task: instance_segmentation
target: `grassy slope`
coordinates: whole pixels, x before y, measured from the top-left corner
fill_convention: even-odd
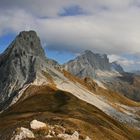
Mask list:
[[[49,122],[51,124],[60,124],[66,127],[69,132],[76,130],[78,131],[84,136],[88,135],[89,136],[94,140],[102,140],[100,139],[109,140],[139,140],[140,138],[140,132],[123,125],[111,118],[95,107],[74,97],[73,95],[66,92],[50,88],[51,87],[43,86],[39,87],[35,86],[31,86],[25,93],[24,95],[19,102],[12,107],[10,108],[0,116],[0,139],[5,140],[9,140],[12,130],[13,130],[17,127],[22,126],[29,127],[29,122],[34,119],[37,119],[45,122]],[[30,96],[26,99],[26,95]]]
[[[92,92],[94,92],[94,94],[101,95],[101,96],[106,98],[108,100],[114,103],[114,102],[122,104],[129,106],[136,107],[140,107],[140,103],[138,102],[136,102],[126,97],[119,93],[112,91],[108,89],[107,90],[102,88],[98,86],[96,82],[90,78],[88,77],[84,79],[81,79],[72,75],[68,72],[64,70],[62,71],[65,76],[66,77],[72,81],[76,83],[77,82],[79,83]]]

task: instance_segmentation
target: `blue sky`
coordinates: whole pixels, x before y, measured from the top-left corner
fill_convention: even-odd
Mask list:
[[[84,12],[82,8],[80,6],[76,5],[71,5],[67,7],[64,7],[62,12],[59,13],[60,16],[74,16],[83,15],[87,13],[85,12]]]
[[[47,57],[58,61],[61,65],[62,64],[69,61],[71,59],[75,58],[75,54],[70,52],[64,52],[66,51],[61,52],[45,48],[45,52]],[[1,37],[0,38],[0,53],[4,52],[4,51],[10,44],[15,38],[17,36],[14,34],[8,34],[6,35],[5,35]]]
[[[5,35],[0,37],[0,53],[2,53],[8,46],[11,42],[12,41],[14,40],[15,36],[14,34],[7,34]]]
[[[1,0],[0,3],[0,52],[2,52],[20,31],[27,30],[35,30],[38,34],[41,39],[43,47],[46,49],[46,54],[47,56],[55,59],[61,63],[68,61],[69,59],[73,59],[76,55],[85,50],[90,50],[96,53],[104,53],[108,54],[110,61],[117,61],[128,71],[135,69],[140,70],[140,38],[139,40],[140,34],[140,5],[140,0],[87,0],[38,0],[26,0],[22,1],[16,0]]]
[[[46,55],[47,57],[58,61],[60,64],[63,64],[69,61],[70,60],[75,58],[75,54],[74,54],[70,52],[61,52],[53,50],[45,49]]]

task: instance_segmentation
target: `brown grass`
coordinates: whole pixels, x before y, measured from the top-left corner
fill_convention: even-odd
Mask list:
[[[18,103],[13,106],[1,115],[0,116],[0,135],[1,133],[0,139],[4,140],[8,140],[11,135],[14,129],[21,126],[29,128],[29,123],[34,119],[36,119],[47,123],[48,122],[53,125],[56,124],[64,126],[69,133],[73,133],[76,129],[81,135],[81,137],[89,136],[90,137],[94,140],[102,140],[100,139],[109,140],[139,140],[140,138],[140,131],[131,128],[116,121],[102,112],[102,111],[95,107],[85,102],[80,100],[71,94],[70,94],[66,92],[50,88],[51,87],[45,86],[32,86],[27,89],[25,93],[25,94]],[[23,97],[26,95],[30,95],[27,99]]]
[[[81,79],[77,77],[74,76],[68,72],[64,70],[62,70],[62,72],[64,75],[66,77],[72,81],[76,83],[77,82],[84,86],[86,88],[90,91],[96,93],[94,94],[101,95],[103,97],[104,97],[108,100],[114,103],[114,102],[123,104],[125,105],[137,107],[137,106],[140,107],[140,103],[134,101],[130,99],[129,99],[121,94],[119,93],[117,93],[108,89],[108,90],[102,88],[98,86],[96,82],[93,81],[95,80],[90,79],[92,78],[87,77],[83,79]]]

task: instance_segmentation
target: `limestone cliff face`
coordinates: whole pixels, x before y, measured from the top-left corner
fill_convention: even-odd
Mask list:
[[[64,68],[73,74],[80,77],[87,77],[85,76],[94,77],[96,76],[96,70],[106,71],[110,71],[111,70],[111,66],[109,62],[109,59],[108,59],[106,54],[100,55],[102,54],[96,54],[91,51],[87,50],[75,59],[68,62],[69,63],[64,64]]]
[[[29,83],[33,82],[36,77],[38,72],[44,67],[45,63],[46,60],[44,51],[41,45],[40,40],[37,35],[36,32],[32,31],[22,31],[9,46],[5,51],[0,57],[0,110],[4,105],[11,101],[9,100],[14,97],[20,89],[22,89],[24,85]]]

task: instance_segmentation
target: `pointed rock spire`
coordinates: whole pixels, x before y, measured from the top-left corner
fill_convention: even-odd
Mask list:
[[[26,84],[33,82],[36,78],[38,72],[43,68],[46,63],[46,59],[44,51],[41,45],[40,40],[35,31],[22,31],[9,46],[5,51],[0,57],[0,103],[1,109],[15,96],[16,96],[17,92]]]

